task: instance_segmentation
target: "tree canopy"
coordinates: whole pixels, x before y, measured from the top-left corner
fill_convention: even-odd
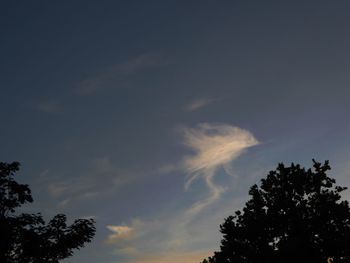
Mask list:
[[[24,204],[33,202],[30,189],[27,184],[20,184],[15,181],[13,177],[20,167],[19,162],[7,163],[0,162],[0,262],[5,263],[56,263],[63,259],[73,255],[73,250],[82,248],[86,242],[90,242],[95,234],[95,223],[93,219],[77,219],[70,225],[66,225],[66,216],[62,214],[55,215],[46,225],[41,214],[16,213],[16,209]]]
[[[340,193],[347,188],[334,185],[336,180],[326,176],[330,168],[328,161],[322,164],[313,160],[313,169],[306,169],[294,164],[288,167],[281,163],[275,171],[270,171],[266,178],[261,180],[260,186],[254,185],[249,190],[250,199],[246,203],[243,209],[236,211],[234,215],[228,217],[220,227],[223,237],[221,242],[220,251],[214,253],[212,257],[206,259],[201,263],[254,263],[309,262],[350,262],[350,211],[348,202],[341,199]]]

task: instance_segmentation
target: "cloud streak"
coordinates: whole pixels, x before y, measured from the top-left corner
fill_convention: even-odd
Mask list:
[[[191,112],[191,111],[195,111],[208,105],[217,100],[219,99],[207,98],[199,98],[194,100],[185,107],[185,110]]]
[[[226,166],[237,158],[248,148],[258,144],[257,140],[249,131],[233,126],[225,124],[216,124],[203,123],[194,128],[183,128],[182,130],[184,137],[184,144],[192,150],[194,151],[194,154],[184,158],[183,163],[184,168],[189,175],[189,177],[185,184],[185,189],[189,189],[191,185],[196,179],[201,178],[203,179],[210,191],[210,195],[205,200],[201,200],[192,205],[192,206],[187,212],[191,214],[196,214],[215,201],[219,199],[224,190],[222,186],[215,184],[214,179],[218,168]]]
[[[78,201],[83,201],[95,199],[112,193],[119,187],[126,184],[135,178],[129,173],[123,172],[113,163],[109,157],[100,157],[91,160],[85,171],[79,176],[72,176],[69,180],[65,179],[65,180],[50,179],[47,185],[47,192],[56,200],[60,200],[59,205],[63,207]]]
[[[130,77],[147,69],[153,69],[164,66],[169,65],[171,62],[169,58],[158,52],[148,52],[131,58],[124,62],[118,63],[106,68],[101,72],[90,77],[82,80],[78,83],[74,90],[77,95],[83,96],[87,96],[92,95],[99,91],[111,88],[112,87],[119,87],[125,85],[125,81],[129,80]]]
[[[46,113],[52,114],[56,114],[62,112],[62,106],[58,101],[52,100],[44,100],[37,103],[36,108],[39,111]]]

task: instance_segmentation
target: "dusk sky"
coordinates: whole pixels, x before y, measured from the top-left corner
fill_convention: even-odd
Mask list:
[[[301,1],[186,0],[84,1],[2,1],[0,7],[0,79],[1,97],[0,162],[20,161],[21,165],[18,182],[30,184],[35,202],[22,209],[32,212],[42,212],[46,220],[58,213],[66,214],[69,220],[93,217],[97,223],[97,233],[94,240],[63,263],[197,263],[219,249],[220,238],[219,225],[248,199],[248,190],[280,162],[287,164],[294,162],[310,168],[313,158],[319,161],[330,160],[331,176],[341,185],[350,186],[350,1],[335,0]],[[350,191],[344,191],[344,198],[350,200]]]

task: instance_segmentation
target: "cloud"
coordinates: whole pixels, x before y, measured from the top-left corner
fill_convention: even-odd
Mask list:
[[[127,246],[127,247],[118,248],[113,251],[118,255],[119,255],[130,258],[131,257],[136,257],[140,255],[140,251],[136,248],[131,246]]]
[[[156,174],[166,174],[171,173],[175,171],[179,170],[179,166],[178,165],[170,164],[166,164],[164,165],[163,165],[156,169]]]
[[[196,214],[219,198],[223,192],[224,188],[214,183],[214,178],[219,167],[224,167],[233,161],[243,153],[248,148],[258,144],[257,140],[249,131],[233,126],[225,124],[219,124],[215,125],[206,123],[202,123],[195,128],[181,128],[184,136],[184,144],[192,150],[195,153],[184,158],[183,163],[184,168],[189,175],[189,177],[185,184],[185,189],[188,189],[197,178],[202,178],[206,184],[210,191],[210,195],[207,199],[198,201],[188,211],[188,213]]]
[[[120,225],[118,226],[110,225],[105,226],[113,233],[109,235],[106,242],[109,243],[115,243],[121,240],[129,239],[133,237],[135,233],[135,232],[134,228],[126,226]]]
[[[58,182],[56,183],[52,183],[48,185],[48,190],[50,194],[54,197],[58,197],[62,195],[64,193],[68,191],[70,191],[71,185],[67,184],[69,183],[62,182]]]
[[[58,113],[62,112],[62,106],[59,102],[52,100],[45,100],[38,103],[37,102],[36,109],[38,110],[45,113]]]
[[[117,252],[125,252],[129,249],[127,248],[133,247],[133,248],[135,252],[136,248],[132,246],[130,246],[130,242],[134,240],[135,238],[139,238],[143,236],[147,231],[147,229],[145,229],[146,224],[142,221],[138,219],[133,219],[130,224],[129,226],[125,224],[119,225],[107,225],[106,228],[112,232],[108,236],[106,240],[107,245],[108,244],[112,244],[117,245],[118,249],[117,248]],[[148,224],[149,227],[152,224]]]
[[[72,177],[63,181],[59,177],[55,180],[48,182],[47,187],[48,193],[57,200],[59,200],[59,206],[66,206],[72,202],[90,200],[95,199],[101,196],[112,193],[119,187],[134,179],[129,173],[123,172],[107,157],[99,157],[91,160],[85,171],[81,176]]]
[[[195,111],[208,105],[213,102],[218,100],[219,99],[207,98],[198,98],[189,103],[185,108],[186,111]]]
[[[103,71],[88,78],[84,79],[79,82],[74,90],[76,94],[82,96],[86,96],[94,94],[99,91],[113,87],[118,87],[124,84],[124,82],[134,75],[142,71],[142,70],[160,67],[170,64],[170,59],[162,54],[158,52],[148,52],[132,58],[124,62],[116,64],[104,69]]]
[[[124,74],[132,74],[140,70],[156,67],[168,65],[170,62],[170,60],[159,53],[152,52],[150,53],[145,53],[131,59],[123,63],[116,65],[115,69],[118,70],[119,73]]]
[[[86,96],[91,95],[102,89],[104,89],[104,87],[108,78],[108,75],[106,75],[102,74],[97,76],[88,78],[80,81],[75,89],[74,88],[75,93],[81,96]]]

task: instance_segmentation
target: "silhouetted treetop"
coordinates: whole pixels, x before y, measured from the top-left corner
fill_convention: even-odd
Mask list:
[[[213,256],[206,259],[202,263],[219,263],[264,262],[268,263],[281,262],[326,262],[330,259],[334,262],[350,262],[350,211],[348,202],[342,199],[340,194],[347,187],[335,186],[335,180],[326,175],[330,168],[328,161],[322,164],[313,160],[313,169],[306,169],[295,163],[288,167],[281,163],[275,171],[270,171],[266,178],[261,180],[260,186],[254,184],[249,191],[250,199],[246,203],[243,209],[235,212],[234,216],[229,216],[219,228],[223,236],[219,252],[214,252]]]
[[[17,183],[13,177],[20,167],[19,162],[7,163],[0,162],[0,231],[1,235],[0,240],[0,262],[5,263],[56,263],[60,260],[73,255],[73,250],[82,248],[86,242],[90,242],[95,233],[94,219],[76,219],[73,224],[67,226],[66,221],[66,216],[62,214],[55,215],[46,225],[40,213],[34,214],[23,213],[19,214],[15,213],[17,208],[24,204],[33,202],[30,189],[27,185]]]

